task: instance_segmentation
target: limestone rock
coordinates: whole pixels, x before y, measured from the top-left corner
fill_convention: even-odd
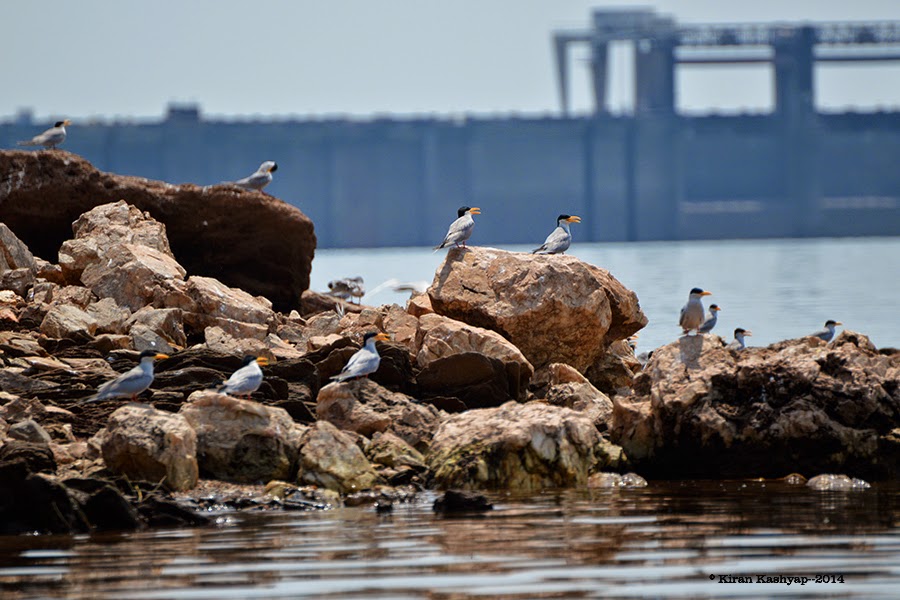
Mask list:
[[[13,424],[9,427],[8,434],[10,438],[40,444],[50,444],[51,438],[47,431],[32,419],[26,419]]]
[[[878,353],[866,337],[846,329],[830,344],[811,338],[789,340],[764,348],[751,348],[736,354],[723,347],[719,336],[686,336],[657,350],[635,382],[633,396],[614,399],[612,440],[620,444],[641,472],[653,476],[678,477],[779,477],[792,472],[818,473],[848,471],[865,477],[900,477],[900,465],[892,435],[900,416],[900,359]]]
[[[172,490],[187,490],[194,487],[198,482],[197,435],[183,416],[157,410],[147,405],[129,404],[114,411],[110,416],[105,430],[98,434],[104,461],[110,470],[127,476],[131,479],[155,482],[162,481]]]
[[[647,324],[647,319],[641,310],[636,295],[626,288],[607,271],[566,255],[533,255],[486,248],[452,248],[437,272],[428,293],[435,312],[469,324],[496,331],[515,345],[536,369],[552,362],[564,362],[583,372],[600,358],[610,343],[627,337]]]
[[[217,278],[226,284],[271,299],[280,311],[298,307],[300,295],[309,286],[309,274],[316,241],[312,222],[297,208],[263,193],[242,191],[230,186],[171,185],[163,182],[99,172],[83,158],[65,151],[41,152],[4,151],[0,156],[0,181],[22,172],[21,177],[0,206],[0,220],[8,224],[38,256],[51,256],[71,234],[71,223],[90,208],[123,199],[165,225],[168,239],[176,258],[191,273]]]
[[[171,347],[185,347],[187,343],[183,319],[183,312],[176,308],[155,308],[147,306],[134,313],[128,320],[127,324],[131,335],[135,336],[135,327],[141,326],[148,329],[163,339]],[[144,331],[139,327],[138,332]],[[156,346],[149,346],[156,349]]]
[[[425,460],[423,455],[401,438],[389,432],[377,432],[372,437],[372,441],[366,450],[366,456],[374,463],[389,467],[412,467],[420,470],[425,468]]]
[[[301,435],[305,427],[295,423],[284,409],[265,406],[254,401],[238,399],[211,391],[197,391],[190,396],[179,412],[197,433],[197,448],[199,464],[202,472],[214,478],[237,482],[248,483],[290,478],[294,472]]]
[[[200,331],[211,326],[218,326],[234,337],[252,337],[263,340],[274,326],[274,315],[271,302],[264,298],[253,296],[239,289],[232,288],[213,278],[196,276],[192,276],[188,279],[185,291],[196,307],[185,313],[185,322],[195,330]]]
[[[298,485],[317,485],[344,494],[369,488],[379,483],[380,479],[361,449],[356,444],[352,435],[341,431],[327,421],[318,421],[307,429],[302,437],[299,459]]]
[[[127,308],[121,307],[111,298],[101,298],[100,300],[87,306],[86,312],[97,324],[96,333],[124,334],[126,330],[126,323],[131,316],[131,312]]]
[[[536,491],[546,487],[585,486],[592,470],[605,466],[598,455],[598,449],[603,443],[600,435],[589,419],[571,410],[534,402],[526,404],[509,403],[497,408],[473,410],[451,416],[444,420],[436,431],[427,461],[434,474],[435,481],[441,488],[489,489],[493,488],[514,491]]]
[[[104,251],[102,260],[96,261],[87,265],[81,275],[81,281],[99,298],[108,297],[134,312],[149,304],[164,306],[170,305],[169,296],[178,294],[177,282],[182,281],[186,273],[174,258],[155,249],[146,246],[131,244],[116,244]]]
[[[333,382],[321,388],[317,394],[317,419],[328,421],[340,429],[352,431],[371,438],[377,432],[391,432],[419,450],[427,448],[434,430],[441,419],[440,411],[429,405],[419,403],[404,394],[391,392],[369,379],[357,379],[344,382]]]
[[[34,257],[26,246],[9,228],[5,223],[0,222],[0,289],[13,291],[20,296],[24,297],[27,291],[34,283],[37,269]]]
[[[510,363],[504,363],[495,358],[474,352],[457,353],[430,362],[419,372],[416,378],[420,397],[430,402],[437,398],[454,398],[460,401],[465,409],[494,407],[519,398],[524,393],[524,389],[518,386],[519,380],[517,371],[510,377],[509,369]]]
[[[532,365],[519,349],[496,332],[474,326],[436,314],[426,314],[420,318],[417,334],[418,351],[416,357],[417,364],[423,369],[433,361],[456,354],[475,353],[500,360],[507,371],[509,394],[513,399],[521,398],[534,372]]]
[[[53,305],[45,316],[40,326],[41,333],[49,337],[62,339],[66,338],[91,337],[97,330],[97,323],[92,316],[85,311],[73,305]]]
[[[620,390],[630,388],[636,375],[642,368],[640,363],[636,358],[633,351],[626,340],[618,340],[609,345],[606,352],[585,371],[586,376],[593,385],[610,396]]]

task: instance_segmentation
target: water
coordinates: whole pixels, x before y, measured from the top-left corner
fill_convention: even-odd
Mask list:
[[[730,341],[736,326],[751,330],[750,345],[766,345],[784,339],[803,336],[821,328],[828,318],[843,322],[847,328],[868,335],[878,347],[900,347],[900,320],[897,316],[897,303],[900,296],[900,238],[847,238],[839,239],[707,241],[589,244],[573,244],[570,254],[608,270],[637,294],[650,323],[640,334],[639,351],[648,350],[675,340],[682,333],[677,324],[679,311],[692,287],[701,287],[714,293],[704,301],[718,304],[722,309],[715,332]],[[313,265],[310,288],[324,292],[330,279],[362,275],[369,290],[389,279],[430,283],[446,252],[433,253],[429,247],[353,250],[318,250]],[[367,304],[404,303],[408,296],[385,290],[363,298]],[[531,251],[531,246],[504,246],[507,251]]]
[[[432,495],[396,508],[391,515],[378,515],[370,506],[305,513],[231,514],[215,527],[184,530],[161,530],[125,535],[0,538],[0,595],[5,598],[222,599],[239,598],[589,598],[612,597],[665,598],[744,598],[787,597],[896,598],[900,585],[900,487],[889,483],[850,493],[823,493],[778,482],[727,481],[719,482],[654,482],[642,489],[548,491],[529,498],[492,496],[496,509],[481,516],[446,518],[431,513]],[[758,575],[843,578],[844,583],[756,583]],[[754,583],[721,583],[720,576],[752,576]]]

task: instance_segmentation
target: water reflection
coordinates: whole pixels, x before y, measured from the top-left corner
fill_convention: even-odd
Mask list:
[[[495,510],[482,516],[444,517],[431,513],[429,497],[410,505],[397,505],[391,515],[379,515],[366,506],[313,513],[243,513],[214,528],[72,537],[25,537],[0,539],[0,591],[4,597],[224,598],[269,597],[449,598],[466,597],[529,598],[633,596],[642,597],[768,597],[775,595],[891,597],[900,581],[900,536],[897,532],[900,486],[883,484],[857,493],[820,493],[777,481],[653,482],[648,488],[631,490],[581,490],[548,492],[534,498],[494,495]],[[758,587],[710,582],[710,574],[812,574],[825,572],[844,574],[846,584]]]

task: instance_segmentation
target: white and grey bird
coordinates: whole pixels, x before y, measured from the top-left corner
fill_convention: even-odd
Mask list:
[[[138,394],[149,388],[154,379],[154,361],[168,358],[168,356],[152,350],[145,350],[140,355],[140,361],[138,365],[114,379],[103,384],[98,390],[97,394],[78,403],[83,404],[117,398],[131,398],[134,402]]]
[[[380,356],[377,351],[376,346],[376,341],[387,341],[391,338],[384,333],[379,333],[371,332],[366,334],[363,339],[364,343],[363,347],[352,356],[339,374],[331,377],[331,379],[340,382],[359,377],[365,377],[377,371],[380,364]]]
[[[23,141],[19,141],[17,145],[24,146],[41,146],[52,149],[64,142],[67,136],[66,127],[72,123],[68,120],[55,122],[54,126],[46,130],[42,133],[34,137],[30,140]]]
[[[681,308],[679,323],[685,334],[693,330],[697,330],[704,322],[704,308],[702,302],[702,297],[712,293],[699,288],[694,288],[690,291],[688,302]]]
[[[570,246],[572,238],[569,223],[581,223],[580,217],[560,214],[557,219],[557,226],[548,236],[543,244],[538,248],[532,251],[532,254],[560,254],[565,252]]]
[[[450,226],[447,234],[442,242],[434,248],[435,251],[444,248],[450,244],[455,244],[458,248],[461,244],[465,248],[467,240],[471,237],[474,226],[474,220],[472,215],[476,215],[481,214],[480,208],[464,206],[458,209],[458,217]]]
[[[329,290],[328,294],[345,300],[357,299],[357,305],[365,294],[365,287],[363,278],[359,276],[355,277],[339,279],[328,282],[328,286]]]
[[[703,334],[710,333],[717,323],[717,313],[722,309],[716,304],[711,304],[709,308],[709,312],[703,322],[698,329],[698,332]]]
[[[839,325],[843,325],[843,323],[828,319],[825,323],[824,328],[809,335],[812,337],[817,337],[826,342],[830,342],[835,334],[835,327]]]
[[[218,392],[234,396],[249,396],[259,388],[263,380],[263,373],[260,367],[268,365],[268,360],[264,357],[245,356],[243,360],[242,366],[238,369],[215,390]]]
[[[752,332],[748,330],[741,328],[736,328],[734,331],[734,340],[726,346],[729,350],[733,350],[740,351],[746,348],[744,337],[747,336],[752,336]]]
[[[262,191],[266,186],[272,182],[273,178],[272,173],[276,171],[278,167],[274,161],[265,161],[260,166],[252,175],[236,181],[231,184],[244,189],[251,190]]]

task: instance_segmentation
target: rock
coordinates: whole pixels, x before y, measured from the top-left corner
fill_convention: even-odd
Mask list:
[[[642,368],[633,351],[626,340],[619,340],[610,344],[605,353],[585,371],[586,378],[597,388],[607,394],[612,395],[621,390],[626,389],[632,386],[635,375],[640,372]]]
[[[179,412],[197,433],[197,455],[202,473],[217,479],[249,483],[290,478],[294,472],[301,435],[305,427],[295,423],[284,409],[268,407],[252,401],[238,399],[211,391],[200,391],[192,394]]]
[[[339,309],[343,313],[357,313],[361,311],[363,307],[326,294],[315,292],[311,290],[305,290],[300,297],[300,305],[298,309],[302,317],[310,317],[317,314],[325,312],[334,312]]]
[[[430,298],[426,292],[412,297],[408,302],[407,307],[407,312],[412,316],[421,318],[423,316],[434,312]]]
[[[419,319],[416,362],[421,367],[425,367],[435,360],[462,353],[475,353],[500,360],[504,365],[508,375],[507,385],[510,397],[517,399],[523,396],[534,369],[519,349],[496,332],[466,324],[459,321],[435,314],[426,314]]]
[[[54,338],[74,338],[83,340],[92,336],[97,330],[97,323],[92,316],[85,311],[73,305],[54,305],[48,311],[40,325],[40,332],[47,336]]]
[[[717,336],[686,336],[655,351],[652,358],[635,381],[634,395],[614,398],[612,440],[621,445],[635,465],[649,476],[718,478],[779,477],[792,472],[847,471],[874,478],[899,477],[898,449],[892,434],[900,417],[900,361],[878,353],[865,336],[844,330],[830,345],[813,338],[789,340],[764,348],[750,348],[737,354],[724,348]]]
[[[54,290],[49,301],[53,304],[58,305],[72,305],[85,310],[92,303],[97,299],[90,290],[80,285],[67,285]]]
[[[369,488],[379,483],[380,479],[367,459],[356,443],[352,435],[341,431],[327,421],[318,421],[308,428],[302,437],[299,461],[298,484],[317,485],[343,494]]]
[[[103,298],[98,301],[87,306],[86,313],[93,319],[96,324],[96,328],[95,333],[122,334],[126,332],[126,323],[131,316],[131,312],[126,308],[121,307],[111,298]]]
[[[26,419],[13,424],[9,427],[8,434],[10,438],[34,443],[47,445],[51,442],[51,438],[47,431],[32,419]]]
[[[146,329],[163,339],[170,348],[184,348],[187,344],[186,335],[184,329],[183,314],[182,310],[175,308],[156,308],[147,306],[137,311],[128,319],[127,326],[132,337],[146,337]],[[154,349],[158,346],[149,346]]]
[[[27,462],[23,460],[7,460],[0,457],[0,535],[40,534],[67,534],[87,532],[90,525],[64,486],[54,480],[49,476],[31,471]]]
[[[416,380],[420,396],[425,400],[430,401],[434,398],[457,398],[463,405],[463,409],[495,407],[517,398],[518,387],[511,387],[508,365],[495,358],[472,352],[455,354],[430,362],[418,374]],[[514,381],[518,382],[518,377],[513,377]]]
[[[0,222],[0,290],[11,290],[21,297],[25,297],[27,291],[34,283],[37,269],[34,257],[26,246],[9,228],[5,223]]]
[[[419,403],[404,394],[392,392],[367,379],[358,379],[331,383],[321,388],[318,392],[316,414],[318,419],[327,421],[341,429],[355,432],[371,438],[376,432],[390,432],[421,451],[428,447],[433,433],[441,418],[439,411],[432,406]]]
[[[633,473],[629,473],[622,475],[616,473],[600,472],[590,476],[588,480],[588,488],[618,488],[625,487],[629,488],[640,487],[646,487],[649,483],[642,477]]]
[[[19,269],[0,270],[0,290],[6,290],[11,291],[21,297],[25,297],[28,291],[33,285],[35,281],[34,270],[27,268],[17,268]]]
[[[205,345],[210,351],[222,354],[228,354],[262,356],[270,359],[274,358],[263,338],[256,337],[257,334],[265,336],[264,332],[260,331],[255,334],[251,331],[248,336],[230,334],[218,326],[211,326],[204,330]]]
[[[186,324],[196,331],[201,331],[208,327],[218,326],[233,337],[240,338],[250,337],[262,340],[274,327],[274,315],[271,302],[261,297],[255,297],[239,289],[231,288],[214,278],[195,276],[191,276],[188,280],[185,292],[194,303],[194,308],[185,312],[184,319]]]
[[[132,348],[138,351],[153,350],[166,354],[172,354],[176,349],[169,341],[154,330],[144,324],[138,323],[131,326],[127,337],[128,343],[123,346],[125,348]]]
[[[97,296],[101,298],[110,297],[122,306],[134,312],[147,305],[166,307],[173,304],[172,297],[177,297],[183,294],[179,285],[186,274],[184,268],[172,257],[148,246],[129,244],[116,244],[104,250],[101,260],[88,264],[81,275],[81,281]]]
[[[175,490],[188,490],[195,486],[198,480],[197,445],[197,435],[184,416],[160,411],[145,405],[129,404],[116,410],[110,415],[105,432],[100,432],[100,443],[104,461],[109,469],[135,480],[143,480],[151,482],[163,482],[169,488]]]
[[[16,462],[22,462],[28,473],[43,473],[56,474],[57,466],[53,454],[47,444],[16,440],[7,440],[0,450],[0,464]]]
[[[613,407],[612,401],[603,393],[595,388],[587,379],[571,366],[559,363],[553,363],[548,366],[546,374],[549,378],[543,396],[549,404],[569,408],[583,413],[590,418],[600,432],[606,432],[611,426]]]
[[[626,338],[646,325],[647,319],[641,310],[636,296],[606,271],[567,255],[533,255],[486,248],[452,248],[437,273],[428,292],[434,312],[469,324],[498,332],[517,347],[536,369],[552,362],[565,362],[582,372],[600,359],[609,343]]]
[[[406,348],[410,354],[415,356],[418,351],[420,344],[417,339],[417,335],[419,330],[419,319],[405,311],[399,306],[395,304],[387,307],[382,307],[383,315],[383,331],[391,336],[391,341]]]
[[[35,264],[36,268],[35,277],[57,285],[65,285],[65,278],[60,265],[51,263],[38,257],[35,257]]]
[[[824,474],[811,477],[806,484],[809,488],[819,491],[838,491],[842,492],[849,491],[858,491],[868,489],[872,486],[869,483],[863,480],[855,478],[851,478],[847,475]]]
[[[493,506],[488,500],[486,496],[465,491],[453,490],[448,490],[434,502],[432,508],[434,512],[449,513],[483,512],[494,509]]]
[[[442,422],[435,433],[427,462],[434,474],[435,483],[441,488],[487,489],[497,488],[513,491],[535,491],[548,487],[585,486],[592,470],[606,466],[601,457],[602,438],[590,420],[577,412],[540,403],[519,404],[510,402],[496,408],[474,410],[450,416]]]
[[[138,513],[120,491],[109,485],[104,485],[89,496],[81,507],[84,514],[94,529],[98,531],[126,530],[134,530],[143,527],[143,522]]]
[[[367,457],[374,463],[389,467],[411,467],[421,470],[425,470],[425,460],[422,454],[401,438],[389,432],[377,432],[372,436],[372,440],[365,452]]]

